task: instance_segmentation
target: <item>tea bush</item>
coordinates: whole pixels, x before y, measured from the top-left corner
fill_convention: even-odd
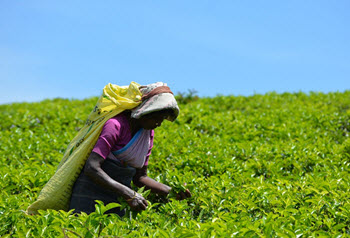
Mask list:
[[[170,198],[167,203],[152,195],[146,196],[151,205],[141,213],[128,212],[124,218],[111,214],[105,214],[106,210],[119,204],[98,204],[94,213],[75,216],[70,212],[48,210],[34,216],[27,216],[24,211],[36,198],[41,189],[54,173],[67,145],[83,124],[98,98],[82,100],[55,99],[34,103],[17,103],[0,106],[0,153],[1,157],[0,178],[1,190],[0,211],[0,236],[5,237],[213,237],[316,237],[324,236],[345,237],[350,234],[350,91],[331,93],[271,93],[246,97],[240,96],[218,96],[211,98],[186,97],[180,95],[180,116],[174,123],[166,122],[156,130],[154,146],[150,160],[149,175],[163,183],[178,187],[186,182],[193,195],[189,200],[179,201]]]

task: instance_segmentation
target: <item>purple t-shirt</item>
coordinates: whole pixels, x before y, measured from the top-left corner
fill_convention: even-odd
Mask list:
[[[120,149],[127,145],[127,144],[132,138],[130,126],[127,116],[122,113],[106,121],[104,125],[100,135],[92,151],[98,154],[105,159],[106,159],[110,152],[119,150]],[[153,145],[154,130],[150,130],[150,146],[146,158],[144,165],[148,165],[149,156],[150,156]]]

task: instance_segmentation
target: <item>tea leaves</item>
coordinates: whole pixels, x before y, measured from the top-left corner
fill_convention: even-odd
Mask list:
[[[154,145],[149,165],[149,176],[173,187],[177,192],[189,188],[193,198],[179,202],[171,196],[165,200],[142,190],[150,205],[145,212],[135,213],[128,210],[125,217],[105,213],[109,209],[127,204],[97,204],[95,213],[74,216],[71,211],[41,211],[39,216],[27,216],[24,211],[36,198],[41,189],[54,173],[69,142],[84,124],[97,99],[75,100],[60,99],[48,100],[37,103],[18,103],[0,106],[0,152],[1,158],[0,181],[2,190],[0,199],[0,236],[5,237],[214,237],[347,237],[350,232],[350,91],[331,93],[272,93],[247,97],[237,96],[219,96],[212,98],[185,97],[180,95],[180,116],[174,123],[166,122],[156,130]]]

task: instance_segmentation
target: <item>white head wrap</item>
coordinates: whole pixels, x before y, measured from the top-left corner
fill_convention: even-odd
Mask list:
[[[174,121],[178,115],[179,113],[179,108],[177,104],[176,100],[174,96],[171,92],[164,92],[166,93],[161,93],[153,95],[153,96],[146,99],[138,106],[136,108],[132,109],[131,117],[137,119],[138,119],[144,115],[154,112],[163,110],[168,109],[172,109],[174,113],[174,115],[167,118],[166,119],[170,121]],[[167,86],[167,83],[158,82],[156,83],[155,83],[140,87],[140,90],[143,95],[146,95],[156,88],[163,86]]]

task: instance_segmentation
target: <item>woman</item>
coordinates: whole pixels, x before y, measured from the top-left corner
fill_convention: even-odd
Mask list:
[[[83,170],[74,185],[70,203],[70,209],[75,209],[75,212],[83,212],[90,213],[95,210],[95,200],[100,200],[106,203],[117,202],[124,198],[132,210],[145,210],[148,205],[146,199],[130,188],[131,180],[137,187],[145,187],[155,193],[166,196],[172,188],[156,181],[147,176],[148,161],[153,145],[154,129],[160,126],[165,118],[170,121],[175,120],[179,113],[179,109],[172,93],[169,88],[162,83],[156,83],[145,86],[141,86],[140,90],[142,94],[142,103],[134,109],[125,111],[110,119],[104,125],[102,131],[91,153],[86,162]],[[178,193],[178,199],[184,199],[192,196],[188,189],[187,191]],[[124,212],[117,208],[109,210],[123,217]]]

